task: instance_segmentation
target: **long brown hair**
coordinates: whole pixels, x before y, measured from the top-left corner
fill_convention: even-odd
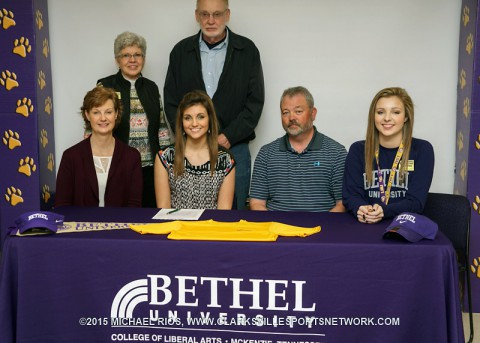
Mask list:
[[[211,176],[214,172],[218,158],[218,121],[212,100],[210,98],[204,91],[199,90],[195,90],[186,94],[181,101],[177,109],[176,121],[175,144],[174,173],[175,177],[181,176],[184,172],[185,147],[187,138],[183,126],[183,115],[187,108],[197,105],[201,105],[206,109],[209,121],[209,125],[207,137],[207,143],[209,151],[210,160]]]
[[[404,149],[400,164],[401,166],[399,171],[402,181],[407,171],[409,156],[411,147],[414,119],[414,105],[411,98],[405,89],[397,87],[389,87],[378,92],[373,99],[370,106],[368,120],[365,147],[365,172],[368,184],[372,185],[372,180],[373,162],[375,158],[375,153],[379,148],[379,137],[378,130],[375,125],[375,111],[377,103],[380,98],[393,97],[398,97],[403,103],[405,110],[405,116],[406,120],[402,130],[402,138]]]

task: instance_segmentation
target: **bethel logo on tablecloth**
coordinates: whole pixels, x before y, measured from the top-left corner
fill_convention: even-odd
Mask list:
[[[128,318],[134,318],[134,310],[138,304],[145,303],[152,306],[164,306],[174,302],[176,308],[199,308],[204,307],[213,309],[226,308],[229,312],[233,309],[263,310],[272,311],[290,311],[294,313],[303,312],[314,312],[316,308],[316,303],[310,304],[304,304],[303,293],[306,281],[271,280],[232,278],[225,278],[186,276],[178,276],[172,277],[165,275],[148,275],[149,278],[132,281],[121,288],[114,298],[111,308],[111,320]],[[207,292],[209,298],[204,300],[195,295],[200,288]],[[288,296],[295,300],[292,302],[285,301]],[[221,303],[222,299],[229,299],[228,304]],[[268,296],[262,303],[263,294]],[[124,324],[123,320],[119,320],[118,324]]]

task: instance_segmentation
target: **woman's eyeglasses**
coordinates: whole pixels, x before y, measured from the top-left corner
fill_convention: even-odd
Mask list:
[[[133,54],[125,53],[126,54],[122,54],[118,55],[118,57],[124,60],[130,60],[132,57],[135,60],[143,59],[144,58],[144,54],[138,53]]]

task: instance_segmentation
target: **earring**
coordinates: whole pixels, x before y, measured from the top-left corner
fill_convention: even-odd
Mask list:
[[[210,130],[209,128],[207,132],[209,135],[211,131]]]

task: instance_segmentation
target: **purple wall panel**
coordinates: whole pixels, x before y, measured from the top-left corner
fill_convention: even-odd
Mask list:
[[[47,189],[53,194],[55,190],[55,174],[54,161],[49,164],[49,156],[54,156],[53,110],[49,107],[49,113],[45,112],[47,96],[50,104],[52,98],[50,54],[44,54],[44,47],[48,42],[48,12],[46,0],[31,0],[29,1],[3,1],[0,7],[0,129],[0,227],[4,229],[11,224],[19,214],[28,211],[51,208],[52,195],[46,203],[43,190]],[[42,140],[48,133],[48,144],[44,145]],[[0,236],[4,236],[5,230]]]
[[[459,64],[458,73],[459,81],[457,85],[457,124],[456,147],[456,172],[454,184],[454,193],[466,195],[467,191],[467,175],[468,153],[471,108],[472,104],[474,55],[474,51],[471,49],[467,50],[467,46],[471,47],[467,42],[469,35],[475,35],[476,11],[476,6],[475,1],[469,0],[467,1],[463,1],[461,20],[461,26],[459,42]]]
[[[55,153],[54,128],[53,94],[52,81],[51,75],[52,75],[50,55],[47,0],[39,1],[34,0],[33,3],[36,24],[41,21],[43,25],[40,30],[36,30],[35,47],[36,68],[35,73],[37,80],[36,86],[37,92],[38,118],[37,116],[39,142],[43,142],[38,145],[39,150],[40,186],[40,206],[42,210],[47,210],[53,207],[56,180],[55,175],[55,163],[54,159]]]
[[[480,293],[480,167],[480,141],[479,137],[480,129],[480,66],[479,62],[480,58],[480,24],[478,12],[479,8],[477,2],[472,0],[464,0],[462,4],[459,46],[459,77],[457,97],[457,129],[456,156],[455,193],[467,196],[472,205],[470,251],[470,267],[473,302],[473,312],[480,312],[480,297],[476,296]]]
[[[480,152],[479,148],[480,140],[478,136],[480,133],[480,110],[478,107],[476,111],[472,111],[471,120],[470,142],[469,147],[468,180],[468,189],[467,196],[471,202],[472,206],[471,229],[470,245],[471,275],[472,292],[474,301],[473,308],[475,312],[480,312],[480,283],[480,167]],[[480,71],[477,64],[475,70],[475,75],[479,75]],[[476,93],[473,97],[480,98],[480,94]],[[478,61],[480,55],[476,55]]]

